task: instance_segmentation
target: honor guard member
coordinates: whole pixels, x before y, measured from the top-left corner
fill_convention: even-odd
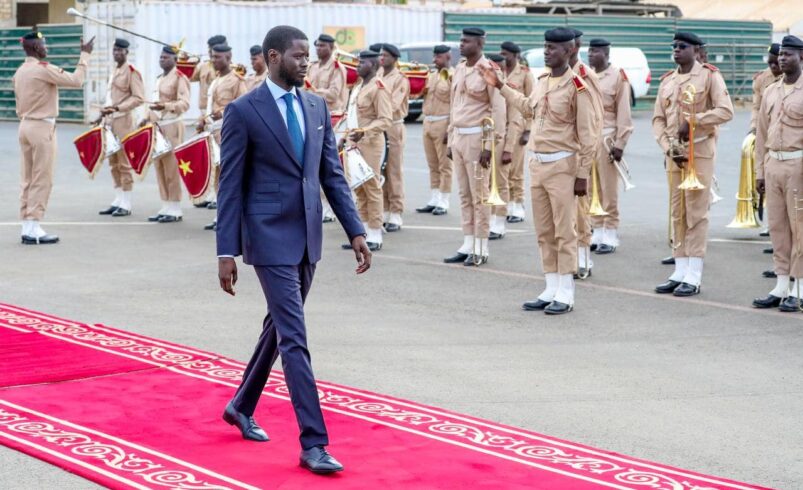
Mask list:
[[[619,243],[618,230],[620,220],[618,203],[619,185],[618,174],[614,161],[621,162],[628,139],[633,130],[631,115],[631,88],[624,70],[611,64],[609,60],[610,42],[604,39],[592,39],[589,44],[588,59],[598,77],[603,106],[602,140],[598,143],[596,155],[600,200],[606,215],[592,217],[593,234],[598,236],[596,254],[606,254],[614,252]]]
[[[22,221],[21,240],[22,244],[51,244],[59,241],[59,236],[48,234],[41,228],[40,221],[44,218],[52,187],[56,148],[56,119],[59,114],[59,100],[58,91],[60,87],[77,89],[83,85],[90,55],[93,49],[94,37],[87,43],[81,42],[81,54],[74,72],[70,73],[45,61],[48,54],[45,38],[40,32],[33,31],[23,35],[21,42],[26,58],[11,79],[16,101],[16,113],[20,120],[18,135],[21,156],[20,217]]]
[[[260,85],[265,82],[268,72],[261,46],[259,45],[255,45],[250,48],[250,58],[252,69],[255,71],[246,78],[246,87],[249,92],[255,89]]]
[[[672,293],[676,296],[692,296],[700,292],[709,221],[708,214],[712,196],[710,190],[714,173],[716,146],[715,135],[718,126],[731,120],[733,116],[733,107],[723,77],[713,65],[696,62],[696,53],[702,43],[698,36],[690,32],[677,32],[674,37],[673,58],[678,68],[662,76],[655,103],[652,124],[655,137],[666,156],[666,168],[669,174],[675,270],[666,282],[656,287],[655,292],[662,294]],[[701,190],[683,190],[678,188],[686,174],[689,156],[687,149],[679,146],[688,143],[690,131],[688,115],[691,110],[694,115],[694,159],[697,177],[706,188]],[[694,107],[690,107],[682,101],[694,92]]]
[[[750,133],[756,134],[757,120],[763,96],[766,89],[772,84],[782,77],[783,73],[779,65],[778,59],[780,48],[780,43],[772,43],[768,50],[767,61],[767,68],[758,72],[753,76],[752,89],[753,94],[752,99]]]
[[[218,44],[212,47],[212,63],[217,75],[210,86],[207,100],[207,104],[203,119],[198,123],[197,131],[210,131],[216,144],[220,145],[224,110],[228,104],[247,92],[246,84],[244,78],[231,67],[231,47],[225,44]],[[215,162],[214,169],[214,192],[217,193],[219,182],[220,169],[219,162]],[[215,230],[216,220],[203,228],[207,230]]]
[[[449,140],[448,154],[453,160],[459,187],[464,242],[453,256],[444,259],[444,263],[462,263],[466,266],[482,265],[487,262],[489,255],[488,240],[491,209],[485,202],[489,195],[491,156],[491,146],[503,142],[506,119],[504,100],[496,87],[487,85],[479,69],[485,66],[498,77],[489,60],[482,55],[485,42],[485,31],[475,27],[463,28],[460,44],[460,55],[465,58],[456,67],[452,82],[452,102],[448,132]],[[493,131],[488,131],[484,126],[485,119],[493,120]]]
[[[578,238],[578,278],[585,278],[591,276],[593,265],[593,261],[590,256],[590,251],[595,251],[598,244],[593,240],[591,217],[589,213],[590,207],[590,195],[577,196],[577,217],[576,222]],[[585,84],[594,103],[595,123],[594,133],[597,139],[595,146],[603,140],[601,135],[603,114],[601,90],[599,84],[599,80],[595,72],[580,60],[579,53],[582,43],[581,39],[583,32],[572,28],[575,36],[574,42],[575,47],[570,60],[570,66],[573,72],[579,76]],[[589,194],[593,193],[593,189],[589,189]]]
[[[502,165],[498,166],[497,180],[501,196],[507,203],[507,207],[501,206],[495,208],[495,215],[491,219],[491,240],[496,232],[502,237],[505,233],[505,222],[516,223],[523,221],[525,215],[524,198],[524,161],[526,145],[529,138],[531,121],[525,118],[516,107],[507,102],[507,128],[501,161]],[[500,54],[504,59],[504,79],[507,86],[529,97],[533,90],[535,80],[530,70],[519,62],[521,47],[509,40],[501,44]],[[496,219],[496,231],[494,224]]]
[[[137,127],[133,112],[145,101],[144,84],[141,74],[127,61],[129,41],[117,38],[113,47],[113,58],[116,65],[111,74],[106,94],[106,100],[100,114],[110,126],[113,133],[120,141]],[[109,157],[109,162],[113,179],[116,196],[110,207],[99,212],[100,215],[110,215],[114,217],[127,216],[131,215],[131,195],[133,187],[133,171],[124,152],[120,151]]]
[[[502,199],[507,203],[509,200],[509,190],[508,183],[506,178],[509,167],[509,163],[503,164],[503,153],[502,149],[509,129],[510,121],[509,117],[510,115],[506,106],[505,119],[505,125],[502,131],[502,139],[496,149],[494,164],[492,167],[495,171],[497,184],[497,189]],[[489,218],[489,240],[497,240],[503,238],[505,233],[504,223],[501,230],[497,224],[497,214],[500,208],[504,210],[505,206],[492,206]],[[497,71],[503,83],[506,81],[505,68],[505,58],[501,55],[497,53],[491,53],[487,55],[487,59],[491,62],[491,66]]]
[[[369,50],[378,53],[380,53],[384,44],[385,43],[374,43],[369,46]]]
[[[783,77],[769,86],[763,93],[761,106],[758,112],[756,136],[757,187],[760,193],[766,192],[770,235],[772,241],[774,269],[777,276],[775,288],[764,298],[756,298],[752,305],[758,308],[768,308],[780,306],[780,310],[786,312],[798,312],[803,304],[801,300],[803,275],[803,214],[800,210],[803,197],[803,86],[802,68],[803,64],[803,41],[792,35],[783,38],[779,51],[778,61]],[[796,279],[790,287],[790,276]]]
[[[376,175],[354,190],[357,200],[357,207],[366,231],[366,242],[371,251],[381,250],[382,245],[383,206],[382,191],[380,181],[382,157],[385,146],[385,133],[392,125],[392,116],[391,97],[385,83],[378,78],[379,62],[379,53],[369,50],[360,52],[357,70],[361,80],[351,92],[346,118],[347,124],[347,132],[346,139],[339,142],[340,148],[356,146],[364,159]],[[344,244],[342,248],[346,250],[353,250],[352,244]]]
[[[452,181],[452,161],[447,155],[448,136],[447,131],[449,125],[450,99],[452,78],[451,65],[451,49],[445,45],[436,45],[433,50],[433,63],[436,69],[429,74],[425,89],[422,109],[423,115],[423,137],[424,149],[429,168],[430,186],[430,199],[425,206],[415,209],[420,213],[431,213],[435,215],[443,215],[448,212]]]
[[[382,69],[380,77],[390,94],[393,111],[391,128],[387,130],[387,160],[385,168],[385,181],[383,187],[383,193],[385,229],[388,233],[401,230],[404,205],[403,159],[406,132],[404,121],[408,114],[408,102],[410,90],[409,82],[397,67],[397,62],[400,56],[399,48],[391,44],[383,44],[381,52],[380,62]]]
[[[158,77],[153,102],[149,107],[148,121],[155,124],[173,149],[184,141],[184,125],[182,116],[190,107],[190,80],[176,68],[177,52],[171,47],[164,46],[158,63],[163,71]],[[183,216],[180,205],[181,197],[181,185],[177,161],[173,150],[157,158],[154,163],[161,200],[163,205],[157,214],[148,218],[149,222],[170,223],[181,221]]]
[[[533,217],[547,287],[536,300],[523,303],[524,310],[541,310],[554,315],[566,313],[573,309],[575,284],[573,275],[577,271],[576,196],[586,195],[590,169],[597,142],[594,103],[585,82],[569,68],[569,62],[574,46],[574,31],[565,27],[545,31],[544,62],[550,69],[538,78],[533,93],[528,97],[504,84],[492,70],[483,69],[483,76],[488,84],[499,88],[506,101],[515,105],[525,118],[532,118],[531,133],[527,148],[527,159],[529,163]]]

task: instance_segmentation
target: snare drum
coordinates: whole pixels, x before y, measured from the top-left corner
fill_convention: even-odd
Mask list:
[[[120,151],[122,147],[121,143],[108,126],[104,126],[102,134],[103,134],[103,140],[105,152],[105,157],[108,158]]]
[[[168,153],[173,150],[172,146],[168,140],[164,136],[161,131],[161,129],[157,126],[155,130],[155,138],[154,147],[152,155],[152,159],[155,160]]]
[[[362,156],[357,147],[353,147],[346,150],[344,156],[345,166],[345,170],[350,189],[353,190],[359,187],[371,179],[375,177],[375,173]]]

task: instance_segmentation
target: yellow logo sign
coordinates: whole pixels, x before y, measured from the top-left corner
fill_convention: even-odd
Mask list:
[[[365,48],[365,28],[362,26],[324,26],[324,33],[328,34],[335,38],[335,40],[339,48],[345,51],[351,52],[355,50],[359,50]]]

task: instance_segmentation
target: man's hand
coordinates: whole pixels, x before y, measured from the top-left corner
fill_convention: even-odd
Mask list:
[[[444,145],[448,144],[448,135],[449,137],[448,133],[444,135],[443,139],[443,143]]]
[[[527,145],[530,135],[530,130],[525,130],[521,135],[519,141],[519,145],[523,146]]]
[[[483,65],[478,63],[474,67],[479,71],[487,85],[501,89],[503,85],[496,72],[492,67]]]
[[[453,155],[451,147],[447,147],[447,152],[446,154],[448,159],[453,160]]]
[[[148,122],[145,118],[138,123],[138,127],[141,128],[148,124]]]
[[[210,118],[214,121],[220,120],[223,116],[223,115],[222,111],[217,111],[210,115]]]
[[[512,153],[507,151],[503,151],[502,155],[501,162],[503,165],[507,165],[511,163],[512,161]]]
[[[688,121],[684,119],[681,123],[680,127],[678,131],[678,137],[679,141],[683,142],[688,141],[689,137],[689,133],[690,129]]]
[[[585,196],[587,193],[587,179],[581,178],[576,178],[574,185],[574,196]]]
[[[100,112],[102,116],[106,116],[115,112],[118,110],[116,106],[107,106],[102,108]]]
[[[619,148],[614,147],[613,149],[612,147],[610,154],[612,159],[616,161],[616,162],[620,162],[622,160],[623,154],[623,150]]]
[[[86,43],[84,43],[83,38],[83,36],[80,40],[80,50],[89,54],[91,54],[93,50],[94,46],[95,35]]]
[[[362,139],[364,135],[364,132],[360,131],[354,131],[356,132],[351,132],[349,135],[349,140],[355,143],[356,143]]]
[[[237,267],[234,259],[230,257],[222,257],[218,259],[220,287],[227,293],[235,297],[234,285],[237,283]]]
[[[479,157],[479,164],[484,168],[489,168],[491,163],[491,151],[489,150],[482,150]]]
[[[203,132],[205,129],[205,122],[202,120],[198,122],[198,123],[196,126],[196,132],[199,133]]]
[[[154,111],[161,111],[165,109],[165,105],[162,103],[155,103],[151,105],[150,104],[150,109]]]
[[[765,179],[761,178],[763,179],[757,179],[756,182],[756,188],[758,193],[761,194],[765,194],[766,189],[765,186]]]
[[[685,162],[687,161],[687,157],[682,155],[677,155],[679,156],[673,156],[672,158],[677,167],[682,169],[685,168]]]
[[[354,251],[357,263],[356,273],[361,274],[367,271],[371,267],[372,253],[368,247],[364,236],[359,235],[352,238],[351,244]]]

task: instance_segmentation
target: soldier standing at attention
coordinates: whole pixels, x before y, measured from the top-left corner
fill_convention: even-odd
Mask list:
[[[259,45],[255,45],[250,48],[250,58],[252,69],[255,71],[247,77],[245,81],[249,92],[255,89],[267,79],[268,72],[262,51],[262,47]]]
[[[388,233],[401,230],[404,201],[403,162],[403,155],[406,129],[403,122],[408,113],[408,101],[410,90],[409,82],[396,66],[400,55],[398,48],[391,44],[383,44],[381,52],[380,63],[382,67],[381,78],[391,97],[393,112],[393,119],[391,128],[387,130],[388,145],[387,162],[385,169],[385,182],[383,188],[384,215],[385,229]]]

